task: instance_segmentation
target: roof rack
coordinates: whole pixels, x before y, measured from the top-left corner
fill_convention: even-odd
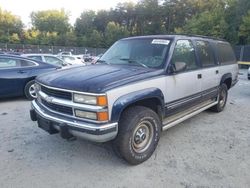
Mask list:
[[[188,34],[173,34],[179,36],[184,36],[195,37],[204,38],[216,40],[226,41],[226,40],[221,38],[209,36],[200,35]]]

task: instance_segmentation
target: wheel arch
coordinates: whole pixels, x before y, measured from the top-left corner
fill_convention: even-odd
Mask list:
[[[232,74],[231,73],[227,73],[223,75],[220,82],[220,85],[224,83],[225,84],[226,84],[228,89],[230,89],[232,85]]]
[[[158,114],[161,120],[164,113],[164,107],[165,105],[164,100],[164,96],[161,90],[157,88],[148,88],[150,89],[145,89],[130,93],[122,96],[117,99],[114,103],[112,108],[111,117],[111,121],[118,122],[122,113],[125,110],[130,107],[135,106],[144,106],[149,108],[154,111]]]

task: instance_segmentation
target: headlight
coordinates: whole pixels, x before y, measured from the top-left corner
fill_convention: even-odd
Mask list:
[[[86,95],[78,94],[74,94],[73,97],[74,102],[79,103],[88,104],[102,106],[107,106],[107,97],[105,96],[94,96]]]
[[[75,112],[75,116],[77,117],[89,119],[100,121],[107,121],[108,119],[108,113],[107,111],[99,112],[89,112],[81,110],[77,110],[76,108]]]

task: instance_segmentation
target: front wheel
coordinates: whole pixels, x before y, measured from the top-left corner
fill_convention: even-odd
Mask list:
[[[32,80],[30,81],[25,85],[24,92],[27,99],[32,100],[38,97],[37,96],[35,89],[35,82],[36,81]]]
[[[141,106],[129,107],[123,114],[119,122],[119,129],[118,134],[116,138],[113,142],[113,145],[115,152],[129,163],[133,165],[136,165],[141,163],[148,159],[153,153],[157,146],[160,137],[161,127],[161,123],[158,116],[155,112],[148,108]]]
[[[226,104],[228,95],[228,90],[227,85],[223,83],[223,84],[220,85],[218,99],[218,103],[210,109],[215,112],[219,112],[223,111],[224,108]]]

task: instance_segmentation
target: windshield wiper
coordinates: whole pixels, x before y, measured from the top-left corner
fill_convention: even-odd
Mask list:
[[[139,62],[135,60],[127,58],[121,58],[118,60],[127,61],[129,63],[134,63],[142,66],[146,68],[148,68],[148,66],[146,66],[146,65]]]
[[[96,62],[102,63],[109,64],[107,61],[98,59]]]

